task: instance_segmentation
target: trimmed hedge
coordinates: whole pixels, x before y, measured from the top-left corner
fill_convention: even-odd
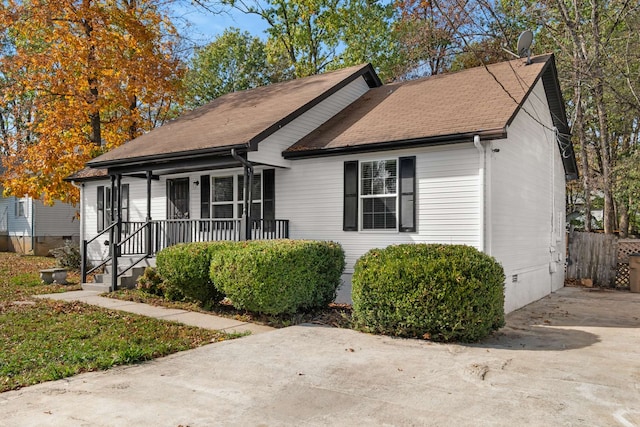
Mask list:
[[[504,325],[504,272],[501,266],[491,257],[470,246],[429,244],[405,244],[371,250],[357,261],[352,280],[353,316],[356,327],[368,332],[397,336],[422,338],[440,341],[453,341],[472,342],[481,339]]]
[[[236,308],[273,315],[295,312],[325,306],[335,299],[336,293],[345,264],[343,248],[338,244],[333,242],[294,240],[270,240],[245,242],[216,251],[211,258],[210,277],[217,289],[228,297]]]
[[[157,253],[156,266],[157,274],[165,281],[165,295],[170,299],[179,299],[183,296],[204,304],[212,302],[218,302],[224,297],[211,282],[209,272],[212,253],[229,245],[229,242],[199,242],[175,245],[164,249]]]

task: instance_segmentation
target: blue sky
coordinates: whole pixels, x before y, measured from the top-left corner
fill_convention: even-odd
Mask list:
[[[199,44],[204,44],[211,41],[217,36],[223,33],[226,28],[235,27],[265,39],[264,31],[267,27],[263,20],[256,15],[245,14],[236,10],[237,9],[227,8],[220,13],[215,14],[205,11],[201,8],[190,5],[183,3],[175,3],[172,9],[174,17],[179,18],[176,23],[179,28],[188,25],[188,32],[193,41]]]

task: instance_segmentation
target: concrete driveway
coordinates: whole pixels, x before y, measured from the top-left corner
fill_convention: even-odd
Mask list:
[[[555,294],[508,316],[508,326],[486,342],[475,345],[455,345],[373,336],[346,330],[309,326],[297,326],[188,351],[140,365],[87,374],[0,394],[0,426],[138,425],[142,426],[281,425],[444,425],[463,426],[492,425],[640,426],[640,294],[565,288]]]

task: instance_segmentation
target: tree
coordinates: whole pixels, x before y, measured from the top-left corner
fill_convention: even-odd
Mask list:
[[[585,2],[574,0],[549,0],[542,3],[545,15],[540,22],[546,22],[545,29],[552,33],[559,46],[572,60],[567,70],[572,77],[574,117],[573,130],[579,142],[581,154],[581,170],[584,182],[585,201],[590,202],[592,185],[596,185],[604,197],[604,209],[603,220],[605,233],[613,233],[616,228],[616,206],[614,192],[613,171],[622,148],[622,139],[616,138],[613,123],[617,105],[629,96],[620,94],[627,91],[619,88],[615,91],[612,77],[618,75],[614,67],[625,54],[615,41],[629,33],[629,22],[637,22],[639,10],[626,1],[612,1],[592,0]],[[636,113],[640,111],[640,104],[637,99],[630,104]],[[594,147],[589,158],[589,139]],[[587,219],[590,212],[587,207]]]
[[[237,29],[232,28],[226,30],[210,44],[196,50],[190,62],[184,81],[186,98],[185,105],[190,109],[204,104],[226,93],[247,89],[276,82],[287,76],[286,71],[277,70],[277,65],[269,62],[265,44],[258,38]]]
[[[344,45],[344,50],[340,52],[334,68],[370,62],[374,65],[380,78],[384,81],[395,80],[402,61],[400,42],[394,29],[396,23],[394,6],[390,3],[386,4],[376,1],[349,0],[347,7],[340,9],[340,21],[343,27],[339,38]]]
[[[267,0],[263,2],[256,0],[223,0],[223,3],[231,6],[245,13],[259,15],[268,25],[267,32],[268,42],[273,52],[282,52],[295,72],[295,77],[302,77],[319,73],[328,70],[370,61],[379,58],[384,58],[385,68],[380,71],[382,75],[390,74],[387,70],[392,68],[388,63],[398,56],[393,54],[396,45],[390,37],[393,13],[392,8],[385,6],[378,0]]]
[[[18,124],[17,115],[9,119],[11,130],[3,135],[5,173],[3,179],[5,193],[19,196],[28,195],[50,203],[57,199],[68,202],[78,202],[78,192],[62,179],[81,168],[95,155],[118,145],[161,123],[173,114],[180,87],[182,68],[173,53],[175,31],[156,2],[149,0],[90,0],[28,1],[8,0],[0,4],[0,23],[2,43],[6,48],[0,61],[5,86],[0,111],[18,103],[32,102],[29,119]]]
[[[590,204],[595,194],[602,194],[604,202],[604,231],[611,234],[617,229],[625,236],[628,226],[628,210],[631,205],[627,197],[616,194],[621,174],[625,174],[630,179],[635,179],[626,167],[615,169],[619,158],[629,155],[637,138],[637,122],[640,115],[640,102],[637,85],[640,80],[639,39],[636,29],[640,21],[640,9],[625,0],[606,1],[602,0],[541,0],[532,2],[520,0],[491,2],[487,0],[476,0],[482,11],[482,15],[488,18],[486,26],[490,31],[485,35],[471,38],[469,44],[486,47],[493,46],[490,56],[474,55],[483,62],[490,61],[496,56],[500,33],[505,36],[523,23],[536,34],[535,48],[541,53],[547,51],[559,52],[557,59],[559,74],[565,95],[569,99],[568,108],[573,138],[578,151],[586,220],[585,229],[590,230]],[[434,0],[435,5],[443,2]]]
[[[399,11],[400,19],[395,29],[400,40],[403,63],[400,73],[409,78],[440,74],[449,70],[456,55],[464,51],[467,46],[474,42],[472,33],[476,31],[476,26],[482,26],[482,22],[477,14],[478,6],[474,0],[446,0],[432,1],[410,0],[397,0],[396,5]]]

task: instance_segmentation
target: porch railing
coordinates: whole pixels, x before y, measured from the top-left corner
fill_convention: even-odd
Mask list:
[[[152,253],[155,253],[165,248],[179,243],[217,241],[238,241],[243,240],[242,224],[241,220],[233,219],[183,219],[179,220],[168,220],[152,221],[153,237],[152,241],[153,247]],[[274,220],[252,219],[250,228],[251,232],[247,240],[260,240],[283,239],[289,237],[289,231],[288,220]]]
[[[129,256],[133,255],[152,256],[164,248],[181,243],[216,241],[238,241],[243,240],[242,221],[234,219],[182,219],[178,220],[155,220],[147,222],[122,222],[120,238],[115,246],[115,250],[119,256]],[[251,219],[250,236],[246,236],[246,240],[260,240],[283,239],[289,238],[289,220],[275,220]],[[114,223],[104,232],[90,240],[82,242],[82,254],[86,264],[90,244],[103,244],[96,238],[106,235],[110,238],[115,238],[113,230],[116,224]],[[99,267],[95,267],[91,270],[83,269],[83,281],[86,281],[86,275]],[[108,258],[99,265],[104,265],[112,258],[110,253]],[[100,249],[104,250],[105,246]]]

